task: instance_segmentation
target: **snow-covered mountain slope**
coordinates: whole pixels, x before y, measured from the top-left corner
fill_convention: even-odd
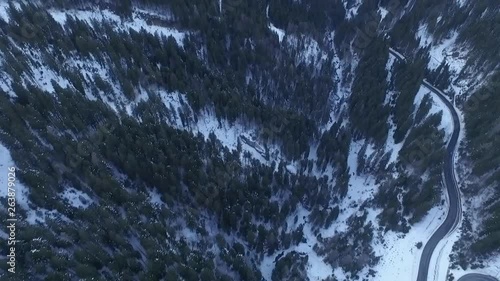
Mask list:
[[[60,1],[37,7],[29,4],[0,2],[0,90],[0,152],[3,166],[15,166],[19,169],[20,223],[25,230],[20,239],[42,238],[29,247],[21,245],[18,251],[26,252],[23,262],[34,266],[21,269],[20,277],[33,276],[36,280],[119,279],[127,274],[132,280],[385,280],[413,280],[423,246],[445,217],[447,204],[440,177],[445,145],[451,134],[451,115],[443,104],[422,85],[424,78],[452,97],[459,111],[467,107],[463,103],[479,85],[470,73],[486,79],[491,72],[481,72],[465,37],[462,24],[452,25],[443,15],[422,16],[428,3],[432,10],[444,3],[401,1],[399,11],[382,0],[378,6],[356,0],[339,3],[221,1],[213,4],[195,0],[189,7],[178,1],[110,1],[94,4]],[[369,44],[360,49],[359,37],[373,17],[377,28],[365,35]],[[475,6],[466,1],[450,4],[457,13],[474,12]],[[402,65],[389,51],[391,46],[416,62]],[[444,258],[439,269],[447,272],[450,260]],[[418,28],[411,36],[398,30]]]
[[[149,33],[167,37],[172,36],[181,47],[186,33],[175,29],[149,24],[145,18],[149,14],[143,15],[142,10],[138,10],[133,13],[131,20],[124,22],[122,20],[118,15],[108,10],[98,11],[94,11],[71,10],[67,11],[53,10],[49,12],[54,19],[64,27],[67,17],[71,17],[92,24],[92,22],[101,22],[105,21],[116,26],[118,30],[127,31],[132,29],[138,32],[144,30]]]

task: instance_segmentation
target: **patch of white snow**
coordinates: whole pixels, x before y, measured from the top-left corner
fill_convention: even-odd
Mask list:
[[[87,194],[83,192],[72,187],[67,187],[60,196],[65,200],[72,206],[76,208],[80,208],[84,209],[88,207],[93,201]]]

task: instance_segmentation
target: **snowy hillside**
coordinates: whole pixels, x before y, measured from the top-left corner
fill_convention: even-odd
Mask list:
[[[447,97],[461,116],[460,146],[455,163],[465,203],[457,226],[438,244],[431,261],[431,279],[444,280],[451,272],[456,278],[470,272],[470,266],[485,265],[475,271],[491,274],[499,264],[494,243],[495,217],[498,195],[494,188],[498,174],[474,134],[482,129],[481,122],[493,122],[492,109],[479,102],[475,112],[468,103],[494,74],[496,54],[475,54],[475,26],[467,17],[478,14],[482,7],[467,1],[402,1],[397,5],[349,0],[337,2],[289,1],[260,2],[222,1],[211,3],[196,0],[188,5],[179,0],[110,1],[95,3],[61,0],[38,4],[0,1],[0,168],[17,167],[18,239],[33,243],[19,243],[19,280],[115,280],[127,276],[132,280],[416,280],[424,245],[443,222],[451,205],[443,181],[444,161],[453,132],[453,115],[440,97]],[[6,215],[6,189],[0,191],[0,214]],[[5,186],[8,179],[1,172],[0,185]],[[478,187],[483,182],[488,184],[488,193]],[[496,98],[488,96],[491,106],[496,106]],[[0,230],[0,238],[7,239],[9,234]],[[492,214],[480,218],[483,210]],[[484,11],[487,23],[491,12]]]

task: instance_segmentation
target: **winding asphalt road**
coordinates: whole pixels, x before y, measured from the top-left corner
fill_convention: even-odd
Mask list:
[[[417,281],[427,281],[429,275],[429,267],[431,258],[434,251],[439,242],[452,230],[456,227],[461,218],[461,202],[460,193],[457,186],[454,174],[454,166],[453,164],[454,154],[460,131],[460,124],[458,115],[454,107],[446,98],[443,93],[433,86],[428,82],[425,79],[422,84],[439,97],[448,108],[452,115],[453,121],[453,133],[446,149],[446,153],[443,168],[443,180],[448,193],[449,209],[445,220],[433,234],[424,247],[420,260]],[[399,53],[392,49],[390,49],[390,53],[394,55],[398,60],[407,63],[406,59]]]
[[[462,211],[461,208],[461,199],[460,194],[456,180],[454,166],[454,156],[460,131],[460,123],[458,115],[454,107],[449,100],[445,97],[444,93],[432,85],[425,79],[422,84],[439,97],[444,104],[448,107],[453,119],[453,132],[450,140],[447,145],[443,169],[443,176],[444,184],[447,190],[449,205],[449,209],[445,220],[434,233],[424,246],[419,266],[417,281],[428,281],[430,275],[429,268],[431,257],[439,242],[444,239],[446,235],[453,231],[461,220]],[[484,275],[476,274],[468,274],[459,279],[459,281],[498,281],[496,278]],[[408,63],[405,57],[391,48],[389,52],[397,58],[400,62]]]
[[[454,164],[454,155],[460,131],[460,124],[458,115],[454,107],[448,99],[444,96],[442,92],[437,89],[425,80],[424,79],[423,85],[427,87],[431,92],[435,93],[448,108],[451,113],[453,120],[453,133],[446,149],[446,153],[443,168],[443,176],[444,184],[447,190],[448,195],[449,207],[448,213],[444,221],[429,239],[424,247],[420,261],[417,281],[427,281],[430,274],[429,269],[430,262],[433,252],[440,241],[457,226],[461,219],[461,198],[455,176]]]

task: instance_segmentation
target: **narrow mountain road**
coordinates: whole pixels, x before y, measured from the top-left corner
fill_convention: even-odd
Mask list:
[[[424,79],[423,85],[427,87],[430,91],[437,95],[448,108],[453,117],[453,133],[447,146],[446,151],[443,168],[444,184],[447,190],[449,202],[449,209],[446,218],[443,222],[427,242],[424,247],[420,260],[417,281],[424,281],[433,280],[428,276],[431,276],[429,269],[431,257],[439,242],[444,239],[446,235],[456,228],[461,219],[461,199],[459,190],[456,182],[454,166],[454,156],[460,132],[460,123],[458,115],[454,107],[442,92],[425,80]],[[396,57],[400,61],[407,62],[404,56],[392,49],[390,49],[390,53]]]
[[[441,91],[437,89],[424,79],[423,85],[427,87],[431,92],[435,93],[448,108],[452,115],[453,121],[453,133],[447,147],[443,166],[444,184],[447,190],[449,202],[449,208],[447,216],[444,221],[427,242],[423,250],[420,262],[417,281],[422,281],[433,280],[428,278],[431,274],[429,270],[430,261],[433,253],[436,247],[441,240],[457,226],[461,219],[461,199],[455,175],[454,162],[454,156],[460,132],[460,123],[458,115],[454,107],[449,100],[445,97]]]

